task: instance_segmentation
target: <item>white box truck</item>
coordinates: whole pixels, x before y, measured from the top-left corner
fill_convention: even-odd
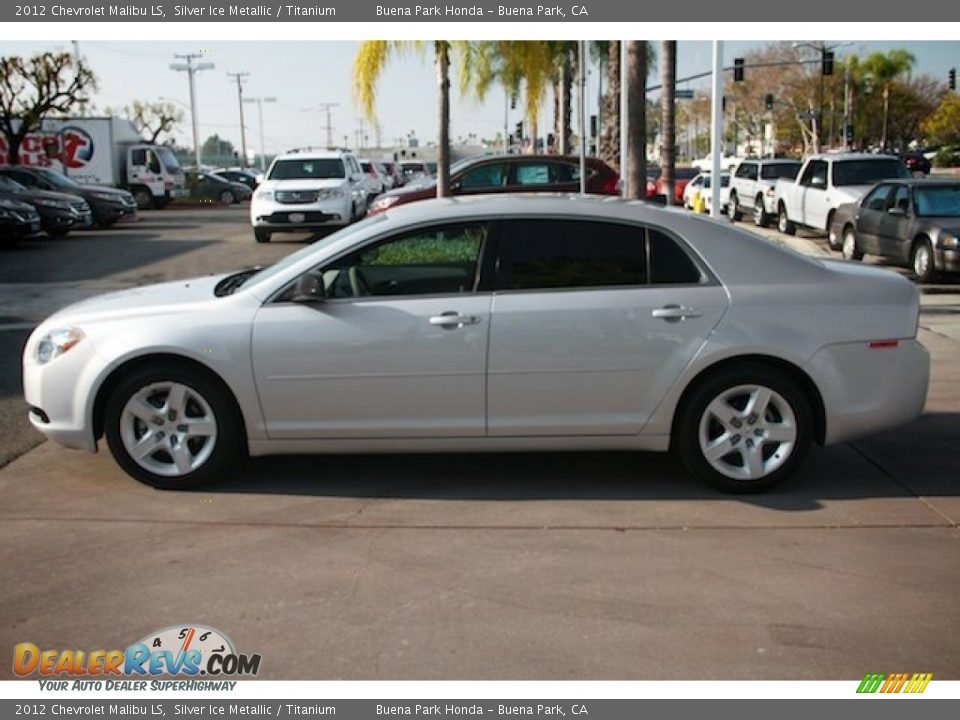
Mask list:
[[[39,131],[29,134],[22,143],[19,158],[20,164],[47,167],[62,173],[82,184],[105,185],[127,189],[134,195],[141,208],[164,207],[171,199],[188,195],[183,170],[170,147],[146,143],[130,119],[115,117],[68,117],[44,119]],[[0,136],[0,157],[6,160],[6,143]]]

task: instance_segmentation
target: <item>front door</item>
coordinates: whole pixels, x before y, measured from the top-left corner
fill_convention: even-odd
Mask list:
[[[888,198],[893,187],[889,184],[881,184],[868,193],[863,199],[858,210],[856,221],[857,239],[859,247],[863,252],[876,255],[881,255],[880,236],[881,224],[886,214]]]
[[[487,225],[476,223],[429,227],[384,239],[315,269],[325,288],[326,301],[315,303],[295,302],[291,292],[262,307],[254,323],[252,350],[257,386],[269,436],[276,439],[449,437],[481,437],[485,431],[485,371],[492,296],[476,292],[480,260],[487,234]]]
[[[660,231],[650,230],[649,267],[645,227],[587,220],[504,220],[493,310],[488,369],[488,435],[498,436],[614,435],[638,433],[667,391],[724,313],[728,303],[723,287],[710,282],[678,242]]]

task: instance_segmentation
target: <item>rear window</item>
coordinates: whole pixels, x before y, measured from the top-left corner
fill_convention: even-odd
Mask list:
[[[345,177],[345,171],[343,163],[339,158],[326,158],[322,159],[289,159],[276,161],[270,171],[269,179],[275,180],[284,179],[336,179]]]
[[[849,160],[833,162],[833,185],[838,186],[869,185],[882,180],[911,177],[901,161],[894,159],[884,159],[866,160]]]
[[[780,178],[787,179],[795,179],[801,166],[801,163],[779,163],[775,164],[762,165],[761,174],[762,179],[776,179]]]
[[[702,276],[696,265],[676,241],[659,231],[652,228],[649,230],[650,252],[650,267],[651,283],[656,284],[696,284],[701,282]]]

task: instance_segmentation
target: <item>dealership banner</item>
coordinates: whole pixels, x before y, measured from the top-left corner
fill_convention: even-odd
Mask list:
[[[760,18],[766,21],[803,22],[815,17],[837,22],[859,22],[865,18],[866,3],[837,3],[831,0],[807,0],[803,3],[775,4],[765,0],[735,0],[727,3],[693,0],[683,3],[629,2],[621,0],[586,0],[534,3],[523,0],[462,0],[433,3],[401,0],[358,1],[330,0],[290,3],[285,0],[260,2],[233,2],[229,0],[138,0],[112,3],[108,0],[60,0],[56,2],[17,3],[0,5],[0,22],[277,22],[457,22],[691,22],[751,21]],[[883,21],[934,22],[939,24],[960,19],[960,4],[926,0],[915,0],[907,5],[889,0],[878,0],[869,4],[869,16]]]

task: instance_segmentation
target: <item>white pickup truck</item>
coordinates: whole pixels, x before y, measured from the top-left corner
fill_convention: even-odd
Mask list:
[[[882,180],[911,177],[900,159],[894,156],[850,153],[813,155],[806,160],[795,180],[778,180],[775,187],[775,195],[777,203],[778,229],[782,232],[791,235],[800,227],[824,231],[829,230],[834,211],[843,204],[855,201],[877,182]]]

